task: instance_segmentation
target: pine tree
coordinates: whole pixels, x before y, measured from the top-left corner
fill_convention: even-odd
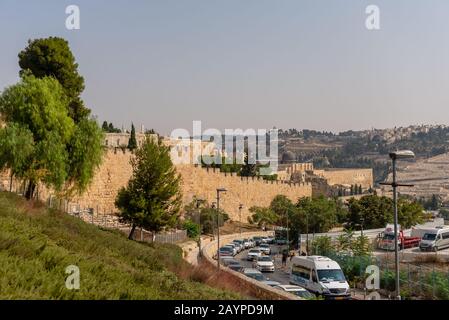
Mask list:
[[[157,232],[168,226],[174,226],[178,220],[178,217],[181,205],[181,199],[180,178],[171,160],[169,149],[161,143],[150,138],[146,138],[141,147],[136,150],[135,156],[131,161],[133,172],[132,176],[128,183],[127,187],[120,190],[116,198],[115,204],[120,211],[119,217],[122,222],[130,223],[132,227],[129,236],[130,240],[137,226],[153,232]]]
[[[137,143],[135,129],[134,125],[132,123],[130,138],[128,144],[128,148],[131,150],[133,150],[137,148]]]

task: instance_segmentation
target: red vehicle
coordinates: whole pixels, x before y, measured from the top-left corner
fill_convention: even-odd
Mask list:
[[[379,235],[378,246],[379,249],[388,250],[394,250],[394,225],[387,225],[384,231]],[[400,249],[412,248],[413,247],[418,247],[420,243],[421,239],[420,237],[409,237],[405,236],[403,231],[398,225],[399,230],[398,241],[398,245]]]

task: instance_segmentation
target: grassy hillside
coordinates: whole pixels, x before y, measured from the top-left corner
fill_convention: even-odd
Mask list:
[[[187,267],[182,259],[181,251],[176,245],[150,245],[127,240],[126,236],[118,231],[104,230],[75,218],[54,210],[49,210],[38,203],[27,202],[16,195],[0,192],[0,299],[205,299],[238,298],[235,294],[209,287],[201,283],[178,278],[171,270],[181,270]],[[68,290],[65,286],[66,277],[65,268],[70,265],[77,265],[80,269],[80,290]]]

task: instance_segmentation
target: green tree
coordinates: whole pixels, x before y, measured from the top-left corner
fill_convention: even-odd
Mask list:
[[[137,144],[135,128],[133,124],[132,123],[130,138],[128,142],[128,149],[133,150],[135,150],[137,148]]]
[[[159,141],[154,141],[150,138],[146,138],[141,147],[136,150],[135,155],[131,160],[131,164],[133,169],[133,173],[126,188],[120,189],[116,198],[115,204],[120,211],[119,217],[121,221],[130,223],[132,226],[129,236],[131,240],[136,227],[141,227],[156,233],[165,227],[174,226],[178,219],[181,203],[180,178],[175,169],[170,157],[169,149]]]
[[[312,251],[314,255],[320,255],[327,256],[334,252],[334,250],[331,237],[327,236],[320,236],[315,238],[312,242]]]
[[[256,165],[254,157],[252,155],[248,155],[248,150],[246,150],[245,154],[244,163],[241,169],[240,174],[241,176],[252,177],[257,175],[257,165]]]
[[[0,128],[0,170],[6,168],[10,168],[10,192],[12,189],[12,184],[14,176],[22,179],[25,175],[27,162],[29,162],[31,156],[34,152],[34,141],[32,132],[25,127],[23,127],[16,123],[12,123],[4,128]]]
[[[278,219],[277,215],[274,212],[274,211],[269,208],[259,207],[254,206],[249,209],[249,211],[253,214],[249,217],[248,218],[248,222],[252,224],[256,224],[260,227],[264,227],[268,225],[272,225],[275,224]]]
[[[107,121],[104,121],[102,125],[102,130],[105,132],[109,132],[109,129]]]
[[[366,195],[357,200],[358,199],[351,198],[348,203],[348,209],[349,211],[347,221],[348,228],[358,229],[361,223],[361,219],[363,219],[363,224],[366,229],[385,227],[387,223],[392,223],[393,219],[393,203],[392,199],[385,197],[380,197],[376,195]],[[421,223],[424,219],[423,208],[419,203],[401,197],[398,201],[398,220],[402,227],[405,228]]]
[[[50,37],[41,39],[29,40],[28,45],[24,50],[19,53],[19,65],[21,68],[21,76],[29,71],[37,78],[54,77],[61,85],[68,99],[67,105],[69,116],[77,123],[83,119],[87,119],[90,113],[90,109],[86,108],[80,96],[84,89],[84,79],[78,72],[78,66],[66,40],[56,37]]]
[[[69,158],[69,151],[66,147],[69,143],[76,127],[73,121],[67,114],[67,100],[62,88],[56,80],[48,77],[40,79],[25,74],[22,80],[17,84],[5,89],[0,98],[0,111],[9,127],[14,123],[22,128],[22,132],[26,127],[32,135],[35,147],[33,153],[22,167],[23,177],[29,182],[26,194],[27,199],[32,199],[37,182],[42,182],[48,186],[52,186],[59,192],[68,176],[67,165]],[[17,168],[10,167],[13,171]]]
[[[182,227],[183,229],[187,231],[188,238],[195,239],[200,235],[200,225],[196,223],[189,219],[187,219],[183,222]]]

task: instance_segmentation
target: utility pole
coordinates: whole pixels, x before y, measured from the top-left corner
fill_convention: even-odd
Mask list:
[[[240,204],[239,207],[239,224],[240,238],[242,235],[242,226],[241,215],[241,211],[243,207],[243,204]]]
[[[399,241],[398,232],[398,218],[397,195],[397,187],[400,186],[413,187],[413,184],[401,184],[397,182],[396,173],[396,161],[399,159],[410,159],[415,157],[414,152],[407,150],[402,151],[398,151],[389,153],[389,156],[392,160],[392,183],[379,183],[382,185],[388,185],[392,186],[393,190],[394,214],[394,227],[395,241],[394,245],[395,251],[395,280],[396,288],[395,292],[397,300],[401,300],[400,291],[400,279],[399,260],[398,239]]]
[[[219,208],[220,202],[220,192],[224,192],[228,191],[224,188],[218,188],[216,189],[217,195],[217,250],[217,269],[219,272],[220,268],[220,228],[219,224],[220,206]]]

